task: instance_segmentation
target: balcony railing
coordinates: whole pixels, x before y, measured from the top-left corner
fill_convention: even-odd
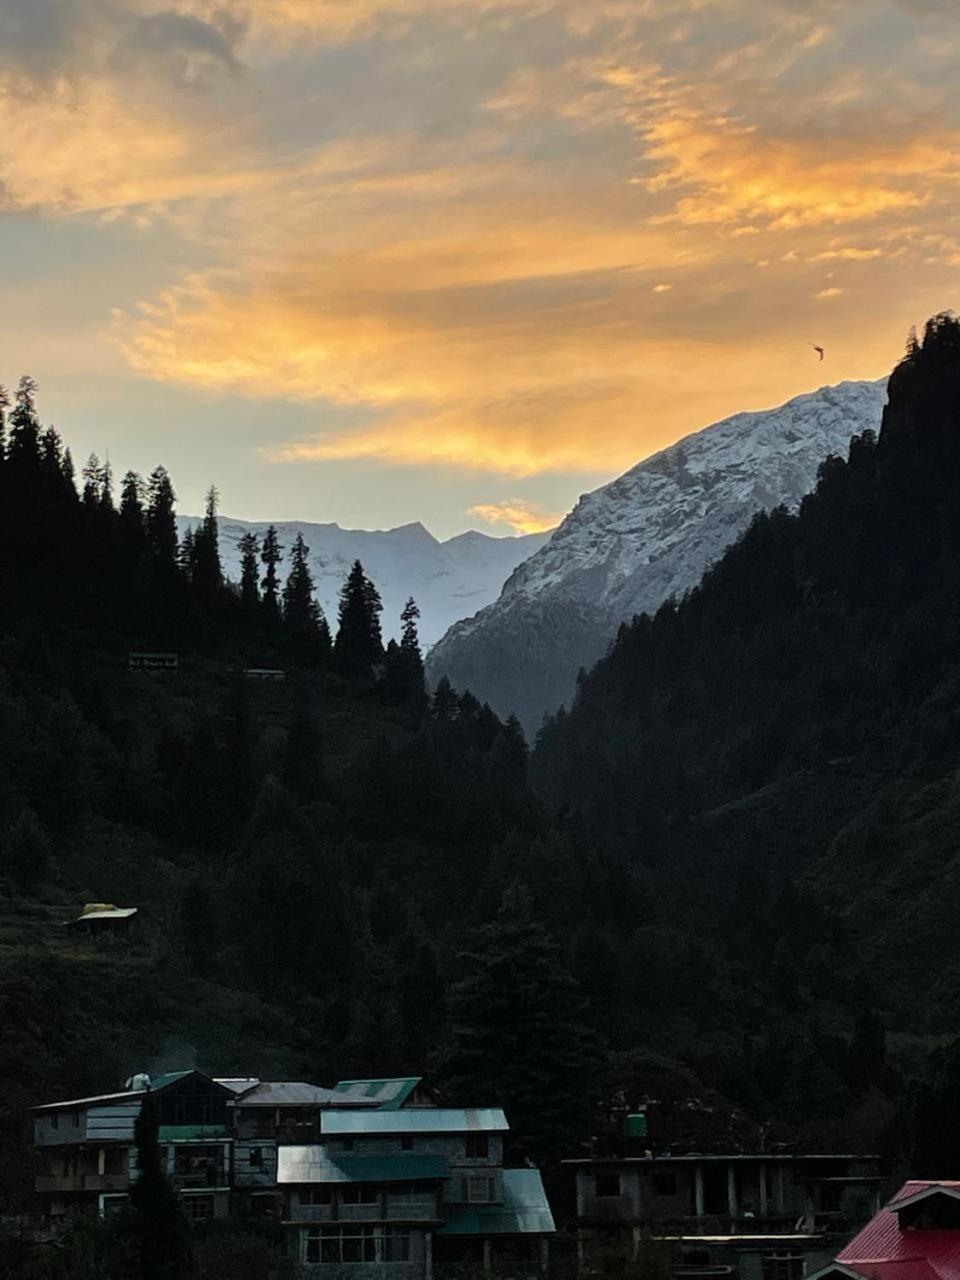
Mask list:
[[[35,1179],[35,1190],[39,1193],[103,1192],[110,1191],[126,1191],[129,1187],[129,1177],[125,1174],[39,1175]]]

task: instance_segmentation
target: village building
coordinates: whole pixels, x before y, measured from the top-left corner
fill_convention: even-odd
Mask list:
[[[555,1229],[539,1170],[504,1168],[503,1140],[509,1126],[502,1110],[399,1106],[394,1109],[326,1111],[322,1114],[320,1143],[279,1148],[278,1181],[284,1192],[283,1226],[292,1244],[288,1252],[307,1276],[332,1276],[344,1264],[361,1264],[373,1275],[393,1280],[403,1277],[430,1279],[436,1266],[469,1262],[489,1270],[494,1262],[511,1262],[533,1274],[546,1265],[546,1245]]]
[[[813,1275],[809,1280],[960,1280],[960,1182],[908,1181],[896,1194],[836,1256],[834,1260]]]
[[[841,1236],[876,1210],[880,1179],[875,1158],[847,1155],[763,1154],[701,1155],[658,1155],[570,1160],[563,1162],[576,1176],[576,1212],[581,1251],[592,1238],[611,1232],[629,1233],[636,1246],[645,1234],[673,1247],[677,1276],[732,1276],[744,1280],[799,1280],[824,1266],[833,1256]]]
[[[157,1101],[162,1160],[188,1218],[198,1220],[236,1214],[271,1217],[282,1224],[288,1255],[304,1275],[322,1280],[349,1263],[354,1280],[366,1280],[365,1271],[387,1280],[430,1280],[437,1265],[469,1263],[486,1268],[506,1260],[532,1276],[542,1269],[554,1224],[538,1169],[505,1169],[503,1143],[509,1126],[502,1110],[439,1108],[419,1078],[340,1081],[332,1090],[308,1083],[212,1078],[192,1070],[154,1077],[135,1076],[121,1092],[35,1107],[35,1141],[43,1166],[35,1184],[49,1217],[60,1220],[72,1213],[108,1214],[123,1204],[137,1175],[134,1126],[148,1088]]]
[[[215,1080],[198,1071],[179,1071],[150,1077],[134,1076],[123,1091],[47,1104],[34,1108],[34,1139],[42,1167],[34,1183],[49,1216],[59,1219],[73,1212],[95,1212],[103,1216],[123,1203],[138,1172],[133,1129],[148,1088],[157,1101],[160,1145],[166,1171],[180,1194],[185,1214],[192,1219],[223,1217],[230,1212],[231,1160],[232,1139],[228,1126],[227,1103],[256,1082],[249,1080]]]
[[[91,935],[118,934],[126,933],[129,929],[138,913],[138,909],[134,907],[121,908],[112,903],[89,902],[85,904],[80,916],[66,922],[67,926],[73,930]]]

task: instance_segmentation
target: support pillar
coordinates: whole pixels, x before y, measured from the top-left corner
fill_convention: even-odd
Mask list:
[[[731,1218],[736,1218],[739,1212],[737,1191],[736,1170],[736,1165],[732,1161],[727,1167],[727,1184],[728,1216]]]
[[[424,1280],[432,1280],[433,1274],[433,1258],[432,1253],[433,1237],[432,1232],[428,1231],[424,1233]]]
[[[485,1274],[489,1274],[492,1269],[492,1248],[490,1238],[485,1238],[483,1242],[483,1269]]]
[[[540,1240],[539,1244],[540,1258],[540,1270],[543,1275],[547,1274],[549,1267],[549,1261],[550,1243],[549,1238],[544,1236]]]
[[[769,1195],[767,1175],[767,1167],[765,1163],[761,1163],[759,1170],[759,1209],[761,1217],[767,1217],[769,1208]]]
[[[100,1147],[97,1153],[97,1170],[98,1176],[103,1177],[106,1171],[106,1148]]]
[[[694,1181],[695,1215],[698,1217],[703,1217],[705,1212],[703,1170],[700,1164],[694,1165]]]

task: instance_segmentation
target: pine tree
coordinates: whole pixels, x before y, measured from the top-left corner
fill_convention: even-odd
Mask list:
[[[162,1168],[159,1140],[159,1114],[155,1099],[148,1091],[143,1098],[140,1113],[135,1123],[134,1138],[137,1152],[138,1178],[130,1189],[129,1198],[132,1211],[131,1231],[133,1236],[135,1280],[184,1280],[191,1272],[191,1254],[186,1223],[180,1210],[176,1194]]]
[[[193,583],[196,566],[196,534],[192,528],[187,528],[181,538],[178,550],[178,566],[185,579],[188,583]]]
[[[37,384],[30,376],[24,375],[19,382],[15,400],[15,406],[11,415],[7,459],[11,476],[18,483],[34,483],[39,470],[40,458],[40,426],[35,403]]]
[[[96,453],[91,453],[81,472],[82,480],[82,486],[81,499],[85,507],[92,508],[99,506],[100,499],[101,463]]]
[[[142,478],[137,472],[130,470],[124,475],[121,487],[120,515],[123,527],[132,535],[141,536],[144,529],[144,511],[143,506],[144,486]]]
[[[49,874],[51,858],[51,844],[49,836],[32,810],[25,809],[7,831],[0,843],[0,874],[9,880],[22,894],[35,894]]]
[[[283,553],[275,527],[271,525],[264,536],[260,557],[267,570],[262,578],[263,591],[263,612],[268,625],[273,626],[280,622],[279,573],[279,565],[282,559]]]
[[[218,504],[219,496],[215,487],[211,486],[207,493],[204,519],[201,526],[194,534],[194,563],[192,580],[196,593],[205,603],[210,604],[215,600],[222,586],[223,577],[219,548]]]
[[[259,570],[258,566],[260,551],[259,537],[255,531],[248,531],[241,536],[238,543],[241,556],[241,571],[240,588],[241,602],[245,612],[250,617],[255,617],[260,605],[259,578]]]
[[[472,1099],[479,1105],[503,1105],[510,1122],[515,1154],[551,1162],[589,1135],[591,1119],[591,1088],[597,1081],[601,1052],[594,1035],[590,1032],[580,993],[557,943],[534,917],[530,895],[521,885],[506,890],[496,921],[480,929],[469,952],[460,958],[464,976],[452,988],[449,998],[451,1037],[444,1070],[445,1090],[451,1101]]]
[[[161,465],[154,469],[149,478],[147,488],[146,535],[159,582],[173,582],[177,568],[178,544],[175,515],[175,503],[176,497],[167,469]]]
[[[401,615],[402,631],[400,644],[392,640],[388,644],[385,656],[384,693],[388,700],[401,705],[406,704],[418,711],[422,711],[426,701],[424,668],[417,626],[420,612],[413,598],[408,598]]]
[[[329,631],[321,608],[314,596],[314,583],[308,560],[309,550],[303,538],[302,533],[298,533],[291,554],[291,567],[283,592],[283,625],[292,651],[299,660],[311,665],[321,665],[329,657],[330,645]]]
[[[375,587],[364,573],[361,562],[356,560],[340,592],[339,626],[334,648],[334,656],[338,670],[344,675],[356,677],[369,677],[383,661],[384,656],[379,617],[383,607]]]
[[[114,494],[114,476],[112,466],[108,455],[102,465],[99,478],[99,499],[101,508],[110,512],[115,511]]]

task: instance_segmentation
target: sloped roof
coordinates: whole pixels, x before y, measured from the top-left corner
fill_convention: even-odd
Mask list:
[[[897,1215],[899,1209],[918,1202],[922,1195],[941,1189],[952,1197],[960,1193],[960,1182],[911,1181],[906,1183],[880,1211],[837,1256],[836,1262],[868,1280],[960,1280],[960,1229],[902,1229]]]
[[[235,1105],[240,1107],[257,1106],[330,1106],[334,1093],[329,1089],[306,1082],[292,1081],[260,1081],[237,1098]]]
[[[342,1080],[335,1085],[333,1092],[352,1101],[372,1102],[385,1110],[400,1109],[415,1091],[422,1081],[422,1077],[403,1077],[397,1078]]]
[[[445,1157],[418,1155],[403,1155],[376,1157],[350,1156],[333,1156],[322,1146],[281,1145],[278,1149],[278,1167],[277,1180],[279,1184],[342,1184],[431,1181],[441,1182],[449,1174],[449,1163]]]
[[[195,1068],[158,1074],[150,1080],[150,1089],[124,1090],[111,1093],[61,1101],[35,1106],[31,1109],[36,1112],[91,1105],[99,1103],[114,1103],[143,1098],[147,1092],[156,1093],[189,1076],[196,1075],[202,1079],[228,1089],[232,1089],[232,1082],[221,1080],[214,1080]]]
[[[321,1118],[322,1133],[328,1136],[374,1134],[487,1132],[505,1132],[509,1127],[502,1109],[409,1108],[404,1110],[341,1110],[324,1112]]]
[[[485,1236],[500,1234],[549,1234],[555,1231],[554,1221],[538,1169],[512,1169],[503,1171],[503,1205],[444,1205],[444,1224],[437,1234]]]
[[[70,926],[94,920],[116,920],[127,919],[138,913],[138,908],[118,908],[114,904],[104,903],[92,903],[86,904],[81,915],[66,923]]]

